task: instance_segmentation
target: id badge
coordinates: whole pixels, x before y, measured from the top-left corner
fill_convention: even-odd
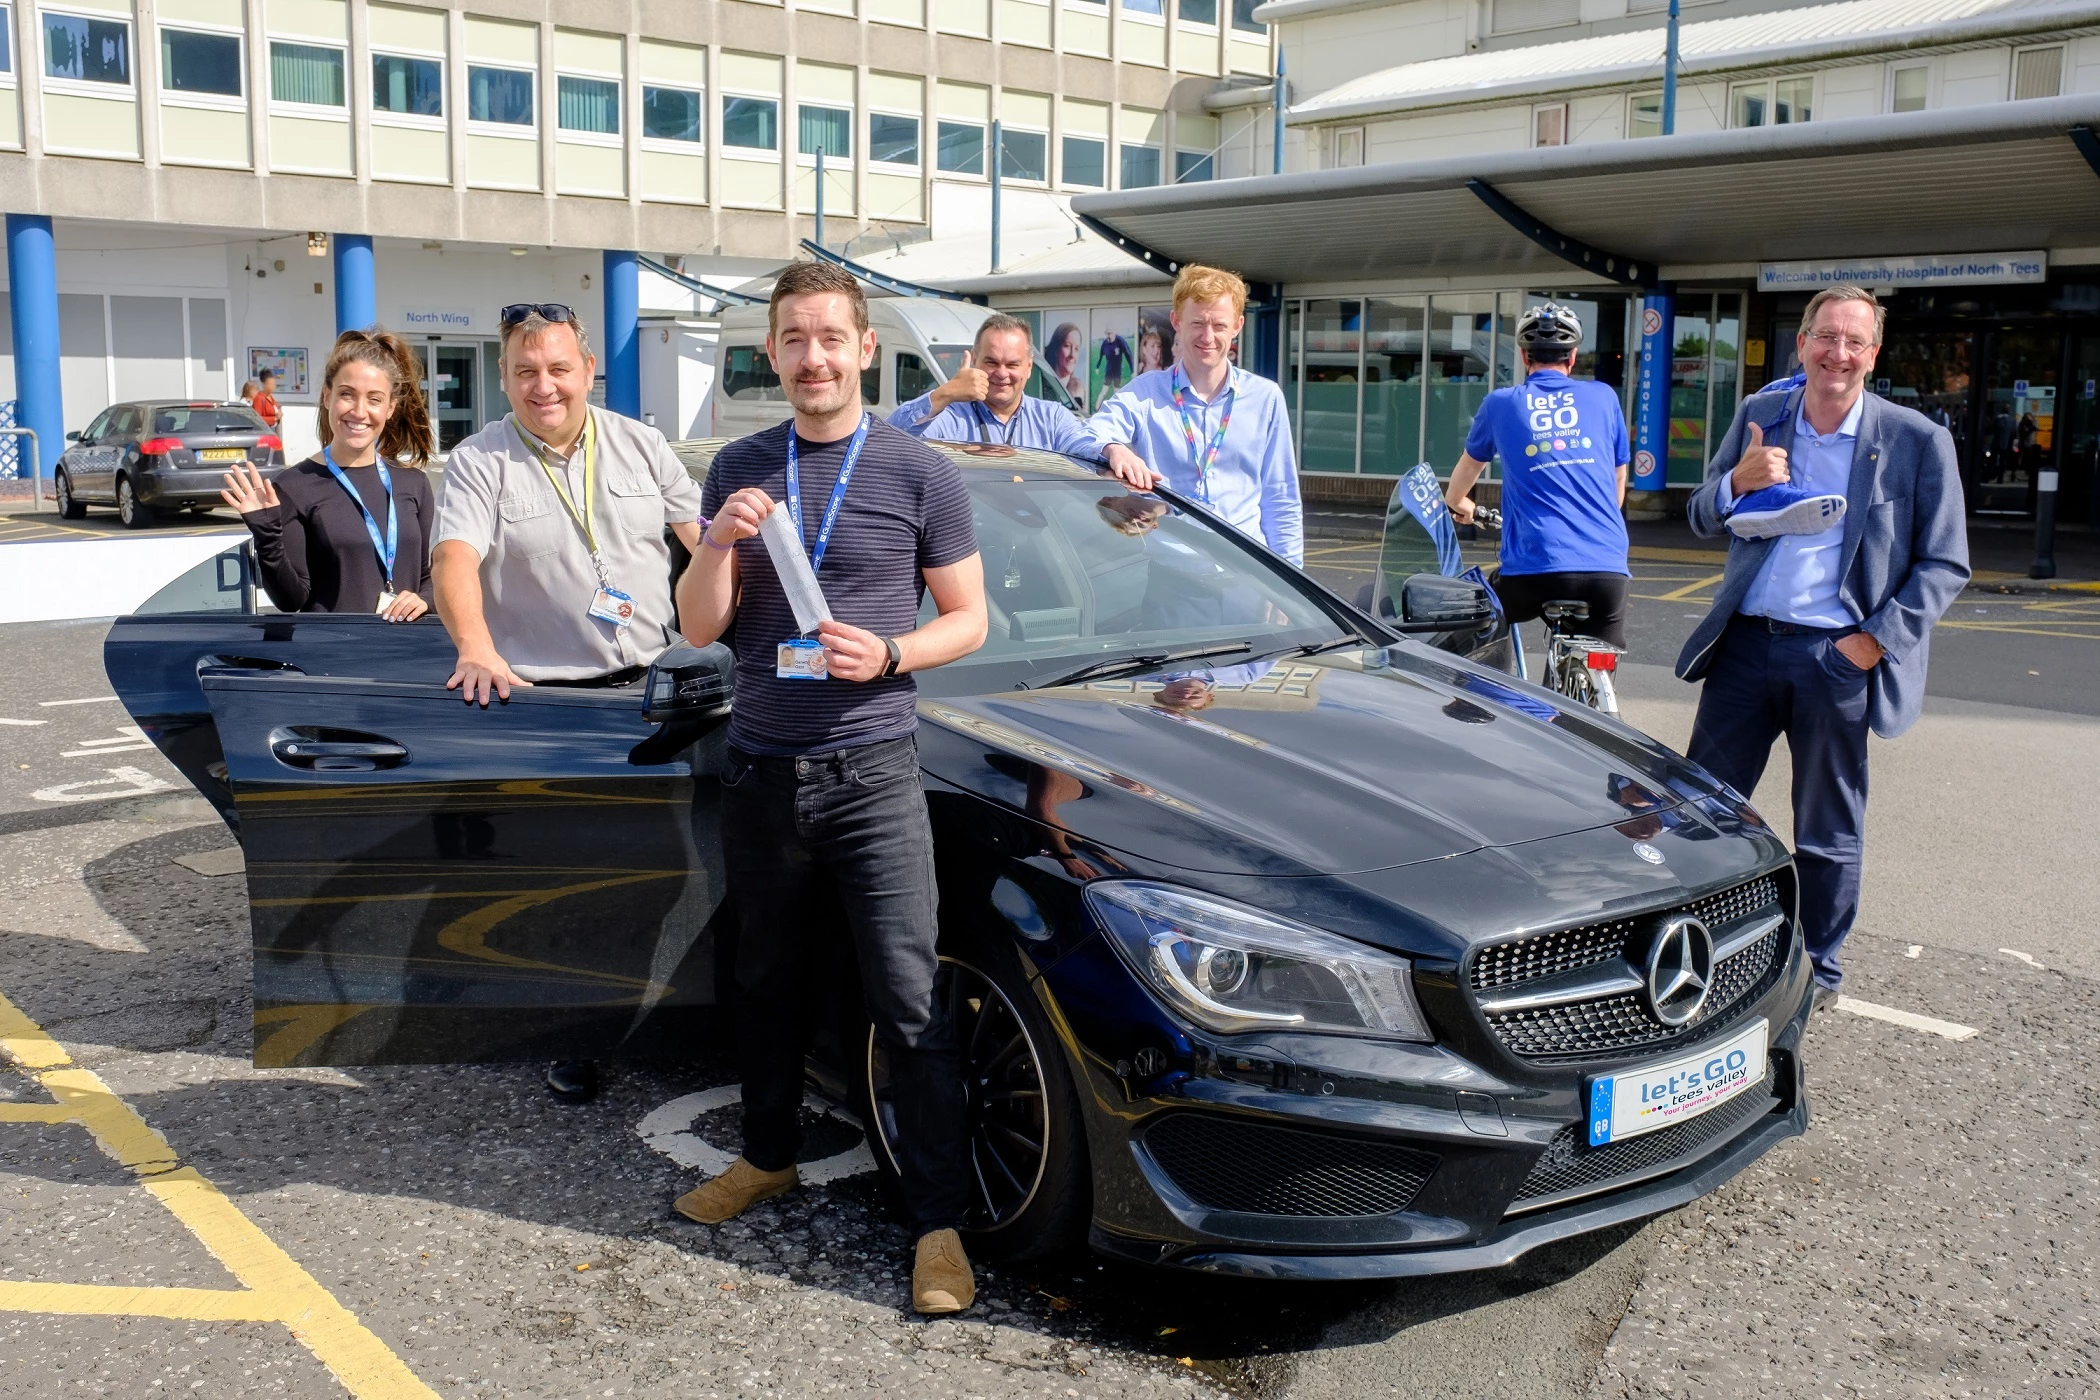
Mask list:
[[[634,604],[631,596],[622,591],[602,585],[595,593],[589,609],[589,617],[605,621],[623,629],[631,624],[634,611]]]
[[[781,679],[800,680],[818,680],[828,678],[828,666],[825,652],[820,642],[812,639],[793,639],[779,644],[776,653],[776,677]]]
[[[383,615],[394,603],[399,595],[396,591],[382,590],[377,597],[376,613]]]

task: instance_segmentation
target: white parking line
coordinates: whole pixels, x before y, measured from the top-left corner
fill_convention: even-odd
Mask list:
[[[1968,1040],[1980,1034],[1977,1028],[1901,1010],[1840,995],[1830,1004],[1837,1010],[1958,1041]]]
[[[0,726],[14,726],[27,727],[43,725],[49,722],[45,720],[33,720],[4,717],[0,717]]]
[[[75,699],[38,702],[43,707],[53,707],[112,702],[116,701],[118,697],[111,695]]]
[[[1998,953],[2011,957],[2036,970],[2049,970],[2031,955],[2023,951],[2010,948],[1999,948]]]
[[[153,748],[152,743],[138,726],[119,726],[117,734],[113,737],[81,741],[82,748],[62,752],[61,757],[99,756],[103,754]]]

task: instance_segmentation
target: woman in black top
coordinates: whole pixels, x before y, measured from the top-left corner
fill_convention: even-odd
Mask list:
[[[391,622],[411,622],[429,610],[431,539],[435,524],[433,495],[424,468],[431,434],[416,361],[403,341],[389,333],[351,331],[339,336],[325,368],[318,428],[324,451],[268,480],[246,463],[227,474],[221,499],[240,512],[254,539],[261,580],[272,602],[284,612],[377,612]]]

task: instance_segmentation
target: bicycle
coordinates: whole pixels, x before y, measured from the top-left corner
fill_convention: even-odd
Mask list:
[[[1620,712],[1615,689],[1615,672],[1623,650],[1605,641],[1572,630],[1573,625],[1588,621],[1589,607],[1584,601],[1563,599],[1543,602],[1540,615],[1549,637],[1542,683],[1550,690],[1616,718]],[[1471,523],[1483,529],[1500,531],[1503,518],[1498,510],[1476,506]],[[1529,680],[1519,632],[1512,626],[1517,675]]]

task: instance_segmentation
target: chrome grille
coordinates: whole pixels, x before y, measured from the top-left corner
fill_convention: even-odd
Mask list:
[[[1695,1018],[1683,1027],[1669,1027],[1652,1015],[1642,991],[1625,991],[1504,1012],[1482,1012],[1487,1025],[1512,1052],[1531,1058],[1584,1058],[1624,1050],[1645,1049],[1696,1036],[1761,987],[1773,972],[1785,945],[1787,926],[1780,925],[1752,944],[1717,963],[1708,999]],[[1645,941],[1665,918],[1680,913],[1694,915],[1717,933],[1780,903],[1779,883],[1768,875],[1669,910],[1519,940],[1486,948],[1477,955],[1469,979],[1476,994],[1522,987],[1526,983],[1620,960],[1637,969],[1645,959]]]

